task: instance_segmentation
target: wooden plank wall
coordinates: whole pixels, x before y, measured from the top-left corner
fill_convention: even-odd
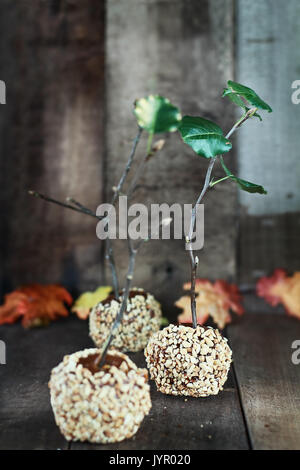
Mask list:
[[[117,0],[107,0],[106,81],[107,85],[106,104],[107,111],[106,132],[107,159],[106,164],[106,194],[109,199],[112,186],[116,184],[129,153],[131,142],[136,133],[135,121],[132,111],[134,99],[151,93],[159,93],[167,97],[182,109],[183,114],[203,115],[218,122],[226,130],[231,128],[233,121],[232,106],[220,97],[225,82],[233,76],[233,2],[214,0],[162,0],[129,0],[125,3]],[[183,144],[178,135],[168,135],[163,153],[150,161],[141,181],[141,187],[135,200],[148,203],[194,203],[203,183],[207,161],[196,157],[192,150]],[[213,278],[222,277],[231,279],[235,276],[236,214],[236,193],[234,185],[220,185],[207,196],[205,207],[205,248],[200,254],[200,276]],[[139,256],[134,283],[149,289],[169,308],[180,294],[182,283],[189,280],[189,261],[181,240],[169,241],[152,241],[145,246]],[[127,264],[125,242],[118,245],[118,257],[123,277]],[[142,158],[144,150],[140,149],[137,158]]]
[[[300,179],[299,136],[300,105],[293,104],[291,98],[293,81],[300,78],[300,51],[298,46],[300,41],[300,3],[296,0],[291,0],[287,2],[267,0],[238,0],[236,15],[236,72],[237,80],[254,88],[272,105],[274,111],[271,115],[265,114],[263,123],[253,122],[243,128],[238,136],[238,160],[240,176],[263,184],[268,190],[268,196],[254,196],[239,192],[240,214],[239,260],[239,276],[240,282],[253,285],[257,278],[271,271],[277,267],[283,267],[292,271],[299,269],[300,257],[299,247],[300,229],[300,202],[299,183]]]
[[[5,291],[27,282],[63,282],[71,291],[93,287],[101,283],[101,244],[95,234],[95,221],[91,219],[29,197],[26,193],[28,189],[35,189],[63,200],[70,195],[95,208],[102,198],[103,131],[104,55],[104,2],[93,0],[78,2],[69,0],[28,2],[13,2],[3,0],[0,7],[1,37],[1,78],[7,84],[7,104],[0,109],[0,131],[1,237],[1,288]]]
[[[153,91],[166,95],[186,113],[201,114],[216,121],[227,131],[233,122],[233,109],[219,95],[226,80],[233,77],[255,87],[274,106],[274,114],[266,117],[263,124],[252,122],[242,130],[236,143],[240,175],[265,184],[269,190],[269,196],[248,197],[238,192],[231,183],[220,185],[208,195],[205,208],[205,246],[201,254],[199,276],[235,280],[238,266],[239,282],[253,286],[257,277],[278,266],[296,269],[299,265],[298,241],[300,224],[298,187],[299,173],[297,146],[299,106],[290,104],[291,84],[300,71],[299,50],[295,45],[299,36],[297,0],[292,0],[285,4],[268,0],[248,2],[244,0],[128,0],[124,2],[117,0],[77,2],[71,0],[35,1],[29,10],[23,2],[13,3],[3,0],[1,4],[1,78],[7,85],[7,104],[1,107],[0,119],[1,245],[1,290],[6,291],[25,282],[62,282],[74,292],[93,288],[101,282],[111,282],[108,270],[104,276],[103,245],[95,237],[95,221],[26,197],[26,190],[31,188],[62,198],[70,194],[93,208],[104,199],[108,199],[126,161],[136,129],[132,109],[134,99]],[[192,203],[203,180],[206,162],[195,157],[176,135],[170,135],[162,154],[148,164],[136,201]],[[181,284],[189,278],[189,263],[181,241],[151,242],[144,247],[138,260],[135,282],[152,291],[169,309],[181,292]],[[119,243],[117,260],[122,280],[127,264],[126,245]],[[106,64],[104,68],[104,39],[105,3],[106,9]],[[104,97],[104,70],[107,91]],[[137,156],[143,156],[142,144]]]

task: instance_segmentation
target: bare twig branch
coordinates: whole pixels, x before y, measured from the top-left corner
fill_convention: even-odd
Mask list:
[[[105,256],[109,263],[111,271],[113,284],[114,293],[117,300],[119,299],[119,284],[114,255],[112,245],[110,238],[108,237],[106,240],[106,252]]]
[[[67,202],[72,204],[83,210],[86,214],[90,215],[94,215],[95,213],[91,210],[85,206],[80,203],[76,200],[71,197],[67,197],[66,200]]]
[[[79,205],[76,205],[76,206],[66,203],[60,201],[47,196],[40,193],[36,191],[29,190],[28,193],[30,195],[55,204],[60,206],[66,208],[91,216],[100,220],[104,219],[103,218],[102,216],[98,216],[93,212],[88,209],[84,208],[84,206],[79,207]],[[68,198],[69,201],[72,198]]]
[[[195,261],[194,255],[192,247],[192,239],[194,230],[197,207],[201,202],[209,187],[210,180],[213,167],[217,157],[215,157],[210,159],[210,162],[206,173],[204,185],[202,190],[197,200],[195,205],[192,210],[191,220],[190,225],[189,233],[187,242],[190,259],[191,269],[191,306],[193,326],[195,329],[197,326],[196,302],[195,285],[196,279],[197,265]]]
[[[95,360],[95,366],[100,369],[105,363],[106,356],[109,348],[114,338],[115,333],[117,329],[121,323],[123,319],[123,315],[127,307],[128,299],[133,278],[136,256],[141,246],[148,239],[140,239],[134,248],[133,243],[128,233],[127,235],[129,258],[129,264],[126,279],[125,287],[124,291],[121,305],[111,329],[110,333],[104,344],[102,354],[98,356]],[[161,225],[165,226],[171,223],[172,218],[166,218],[159,224],[158,231]]]
[[[114,337],[115,332],[121,323],[122,321],[124,312],[127,307],[128,298],[133,277],[135,262],[137,251],[132,249],[130,254],[129,263],[128,269],[126,277],[125,289],[124,289],[122,301],[121,306],[118,312],[115,320],[113,324],[109,335],[104,344],[103,350],[101,356],[100,355],[96,358],[95,363],[96,367],[99,367],[99,370],[104,365],[107,353],[112,341]]]
[[[195,221],[196,217],[197,207],[201,202],[205,195],[208,189],[214,185],[211,182],[211,175],[213,168],[218,156],[217,156],[210,159],[210,162],[207,170],[203,187],[194,207],[193,206],[191,217],[189,232],[188,236],[186,240],[187,246],[189,253],[191,268],[191,306],[193,327],[196,328],[197,326],[196,298],[195,287],[198,259],[196,263],[192,247],[192,241],[195,225]],[[254,115],[258,108],[252,108],[243,116],[236,122],[232,128],[225,137],[227,139],[248,119]]]
[[[121,192],[131,167],[136,151],[137,146],[140,140],[143,130],[139,127],[137,135],[134,140],[132,148],[125,168],[122,174],[117,186],[113,188],[114,193],[110,204],[114,206]],[[107,238],[106,243],[106,258],[109,262],[111,270],[114,288],[114,291],[116,299],[119,299],[119,284],[114,255],[111,239]],[[110,217],[106,216],[108,222],[109,218]]]
[[[106,254],[105,256],[109,263],[112,275],[113,285],[113,287],[116,299],[120,298],[119,297],[119,285],[115,262],[114,258],[112,245],[111,241],[108,237],[106,240]],[[83,210],[87,214],[93,215],[93,212],[89,209],[74,199],[68,196],[67,201],[70,202]]]
[[[137,187],[137,182],[139,179],[144,170],[146,164],[152,154],[152,145],[153,135],[151,132],[148,137],[147,148],[146,154],[145,154],[138,167],[129,187],[127,194],[128,200],[130,200]],[[163,145],[159,145],[155,150],[155,152],[159,150],[163,147]]]
[[[140,140],[143,130],[139,127],[138,133],[135,139],[134,140],[132,149],[124,171],[116,188],[114,189],[114,193],[111,204],[114,205],[120,193],[121,192],[127,176],[131,168],[132,163],[133,161],[137,146]]]
[[[111,202],[114,206],[121,192],[129,172],[135,155],[136,149],[141,137],[143,130],[139,127],[137,135],[134,140],[132,148],[125,168],[122,174],[117,186],[113,188],[114,192]],[[114,255],[111,239],[107,238],[106,243],[106,258],[109,262],[111,270],[113,282],[115,296],[118,301],[119,297],[119,284]]]
[[[144,170],[146,163],[148,159],[148,154],[145,154],[145,155],[142,160],[141,160],[134,176],[129,187],[127,195],[128,199],[129,200],[130,200],[137,187],[137,183]]]
[[[108,216],[98,216],[91,210],[76,200],[71,197],[66,198],[66,203],[62,202],[40,193],[35,191],[28,191],[29,194],[44,200],[58,205],[62,207],[70,209],[74,211],[89,215],[100,220],[104,219]],[[131,168],[131,165],[133,161],[137,146],[140,140],[142,133],[142,128],[139,127],[137,135],[134,140],[132,148],[124,171],[116,188],[114,188],[114,192],[111,203],[114,206],[125,182],[127,176]],[[111,240],[107,238],[106,251],[106,258],[109,262],[112,274],[113,283],[115,295],[118,300],[119,294],[119,286],[116,268]]]

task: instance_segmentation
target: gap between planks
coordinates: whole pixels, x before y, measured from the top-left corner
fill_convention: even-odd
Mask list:
[[[231,346],[233,350],[234,366],[243,411],[247,428],[249,432],[251,447],[256,450],[300,450],[300,365],[293,364],[291,358],[293,351],[291,347],[293,341],[300,338],[300,322],[294,318],[283,315],[252,314],[243,316],[237,323],[228,326],[228,333]]]

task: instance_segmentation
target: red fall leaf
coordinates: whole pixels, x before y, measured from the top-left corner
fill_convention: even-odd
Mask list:
[[[283,269],[276,269],[270,277],[263,277],[257,282],[256,289],[257,295],[265,299],[270,305],[275,306],[281,303],[285,308],[287,314],[294,316],[300,319],[300,272],[295,272],[292,276],[288,276],[286,271]]]
[[[218,280],[213,283],[205,279],[197,279],[195,290],[197,295],[196,300],[197,322],[200,324],[204,324],[210,316],[220,329],[224,329],[225,325],[231,322],[230,310],[240,315],[244,314],[244,309],[241,304],[242,298],[237,286],[234,284],[230,284],[223,280]],[[178,307],[183,309],[183,313],[178,316],[179,323],[192,323],[192,319],[190,303],[190,296],[187,295],[180,298],[175,304]],[[186,290],[190,290],[191,286],[191,283],[187,283],[182,287]]]
[[[37,326],[47,325],[51,320],[55,320],[59,317],[66,316],[70,313],[64,304],[71,305],[73,301],[72,297],[66,289],[59,285],[45,285],[34,284],[21,287],[6,295],[4,299],[4,303],[0,308],[0,324],[13,323],[22,318],[22,325],[26,328]]]

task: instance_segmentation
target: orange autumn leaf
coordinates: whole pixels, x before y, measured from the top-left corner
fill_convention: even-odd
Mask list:
[[[36,326],[47,325],[51,320],[55,320],[61,316],[67,316],[69,313],[64,304],[71,305],[73,300],[68,291],[61,286],[57,285],[45,285],[34,284],[21,287],[6,295],[4,299],[4,303],[0,308],[0,324],[13,323],[22,318],[22,325],[26,328]]]
[[[213,283],[204,279],[197,279],[195,288],[196,294],[196,302],[197,322],[200,324],[204,324],[210,316],[220,329],[224,329],[225,325],[231,322],[230,310],[240,315],[244,313],[244,307],[241,305],[242,297],[239,292],[238,287],[234,284],[230,284],[223,280],[218,280]],[[182,296],[178,301],[174,302],[176,306],[183,309],[183,313],[178,316],[178,323],[192,323],[192,318],[190,302],[190,295]],[[187,283],[182,287],[186,290],[190,290],[191,284]]]
[[[262,277],[257,283],[256,287],[257,295],[264,298],[270,305],[275,306],[281,303],[285,308],[287,314],[294,316],[300,319],[300,272],[296,272],[291,276],[289,277],[284,269],[276,269],[271,277]]]

